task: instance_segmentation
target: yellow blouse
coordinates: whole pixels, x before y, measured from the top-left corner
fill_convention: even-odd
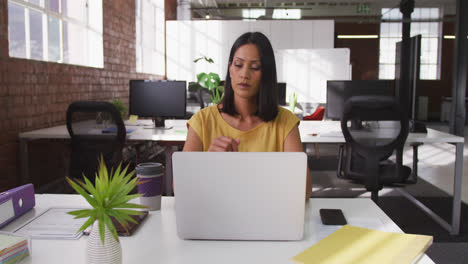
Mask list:
[[[246,152],[282,152],[285,139],[289,133],[301,121],[292,113],[286,109],[279,107],[279,112],[275,119],[269,122],[263,122],[254,128],[247,131],[242,131],[234,128],[225,121],[218,110],[217,105],[202,109],[198,112],[188,121],[187,126],[191,126],[203,143],[203,151],[207,151],[211,143],[211,140],[220,136],[226,136],[235,139],[240,139],[240,143],[238,147],[239,151]]]

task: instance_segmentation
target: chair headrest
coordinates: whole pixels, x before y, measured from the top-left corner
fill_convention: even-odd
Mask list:
[[[387,96],[355,96],[350,98],[346,101],[341,122],[341,128],[346,141],[353,145],[356,150],[364,153],[378,147],[380,153],[386,153],[398,147],[402,147],[408,135],[409,127],[408,114],[404,111],[393,97]],[[368,134],[365,130],[349,131],[353,128],[348,127],[348,121],[351,121],[360,126],[362,121],[395,121],[399,123],[399,130],[394,130],[398,127],[392,127],[388,129],[382,124],[370,129]],[[362,132],[366,132],[364,138]]]
[[[110,114],[112,119],[115,124],[117,128],[117,138],[122,142],[125,140],[126,134],[125,126],[123,122],[122,117],[119,111],[113,104],[109,102],[99,101],[75,101],[70,104],[67,110],[66,117],[66,121],[67,129],[69,133],[72,138],[76,136],[74,130],[72,126],[72,121],[74,113],[91,113],[106,112]]]
[[[402,109],[393,96],[353,96],[348,99],[345,103],[342,119],[350,120],[357,119],[361,121],[398,120],[403,120],[404,122],[408,122],[408,116]]]

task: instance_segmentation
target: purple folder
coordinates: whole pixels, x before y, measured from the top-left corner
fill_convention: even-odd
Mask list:
[[[15,219],[22,215],[35,206],[35,199],[34,186],[31,184],[27,184],[9,190],[2,193],[0,193],[0,228],[1,228],[11,222]]]

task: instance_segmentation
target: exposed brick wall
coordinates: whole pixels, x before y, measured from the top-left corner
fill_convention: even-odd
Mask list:
[[[177,0],[165,0],[165,19],[168,20],[177,20]]]
[[[379,51],[379,39],[335,39],[335,48],[349,48],[351,53],[350,56],[350,61],[352,65],[352,80],[374,80],[378,79]],[[335,23],[335,36],[340,35],[380,35],[380,25],[376,23],[339,22]]]
[[[135,1],[123,0],[103,0],[103,30],[104,52],[104,69],[12,58],[8,57],[8,20],[7,1],[0,1],[0,146],[0,191],[15,186],[19,183],[18,138],[18,133],[36,129],[65,124],[65,111],[70,103],[77,100],[102,100],[109,101],[114,98],[121,98],[128,106],[128,85],[130,79],[162,79],[162,76],[135,73]],[[36,177],[38,173],[47,173],[47,171],[33,171]],[[48,149],[44,149],[44,156]]]

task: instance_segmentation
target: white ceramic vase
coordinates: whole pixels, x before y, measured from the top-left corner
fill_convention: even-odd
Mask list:
[[[121,246],[119,242],[115,240],[110,231],[105,226],[105,241],[103,245],[100,237],[99,230],[98,221],[95,221],[91,232],[88,238],[87,243],[86,251],[87,257],[87,264],[122,264],[122,255]]]

